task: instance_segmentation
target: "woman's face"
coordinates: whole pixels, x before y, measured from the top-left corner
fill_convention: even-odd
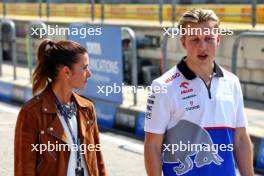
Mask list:
[[[84,89],[85,86],[87,82],[87,80],[91,75],[91,73],[88,67],[89,63],[89,58],[87,53],[79,55],[79,58],[77,63],[73,64],[73,66],[71,70],[71,73],[69,77],[69,84],[71,88],[76,89]]]

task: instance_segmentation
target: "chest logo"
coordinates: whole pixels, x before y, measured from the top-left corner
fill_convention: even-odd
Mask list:
[[[191,88],[189,88],[189,83],[187,82],[181,82],[181,83],[179,87],[184,90],[181,90],[181,94],[185,94],[188,93],[193,92],[193,89]]]
[[[168,130],[165,137],[163,145],[163,163],[173,163],[178,164],[172,170],[178,175],[182,175],[187,173],[193,169],[194,165],[198,168],[208,165],[214,164],[221,165],[224,160],[218,153],[218,151],[214,146],[218,144],[214,144],[212,139],[209,133],[205,129],[194,123],[184,120],[180,120],[176,126]],[[194,157],[192,160],[192,155]]]

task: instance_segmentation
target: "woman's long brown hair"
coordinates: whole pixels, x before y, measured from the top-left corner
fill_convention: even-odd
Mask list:
[[[70,69],[74,63],[78,62],[79,56],[81,54],[87,53],[86,49],[79,44],[75,42],[67,40],[64,40],[56,42],[52,41],[53,40],[45,39],[40,45],[38,49],[37,65],[35,71],[34,69],[33,78],[33,86],[32,91],[34,96],[35,95],[41,92],[46,87],[49,82],[49,81],[53,81],[56,77],[58,72],[58,68],[61,66],[68,66]]]

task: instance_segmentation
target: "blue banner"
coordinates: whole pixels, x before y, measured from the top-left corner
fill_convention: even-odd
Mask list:
[[[136,135],[139,137],[144,138],[145,133],[144,131],[144,127],[145,113],[143,112],[139,112],[138,114],[136,126]]]
[[[82,94],[95,100],[97,99],[110,102],[117,104],[122,104],[122,93],[123,71],[122,55],[121,36],[121,31],[119,27],[103,26],[97,26],[72,24],[70,27],[71,32],[67,39],[75,41],[79,43],[87,49],[89,56],[89,67],[92,73],[91,77],[88,81],[87,85]]]
[[[12,94],[12,90],[13,86],[11,83],[3,82],[5,81],[0,81],[0,99],[4,100],[5,101],[11,101]]]
[[[257,154],[256,168],[259,169],[264,170],[264,139],[262,139],[260,144],[259,147],[258,156]]]
[[[109,128],[113,128],[114,121],[116,110],[117,105],[111,103],[107,103],[100,101],[95,101],[94,103],[95,105],[97,120],[99,126],[101,126]]]

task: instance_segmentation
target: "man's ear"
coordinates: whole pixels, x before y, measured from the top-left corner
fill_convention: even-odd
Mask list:
[[[186,41],[184,40],[186,40],[185,36],[181,36],[180,38],[181,44],[184,49],[186,49]]]
[[[217,40],[217,47],[221,46],[220,45],[221,34],[220,36],[218,33]]]

